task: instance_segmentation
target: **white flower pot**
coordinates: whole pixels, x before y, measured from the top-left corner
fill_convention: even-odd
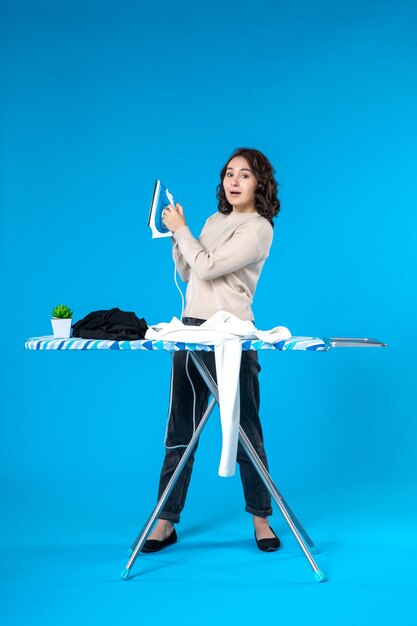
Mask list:
[[[53,332],[55,338],[70,338],[72,322],[72,318],[66,319],[52,318],[51,320]]]

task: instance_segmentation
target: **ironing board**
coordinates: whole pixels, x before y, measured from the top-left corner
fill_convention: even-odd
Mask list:
[[[201,357],[201,351],[214,351],[214,345],[154,340],[119,341],[75,338],[60,339],[49,336],[41,336],[28,339],[25,343],[25,349],[33,350],[165,350],[170,352],[172,357],[175,351],[188,350],[197,369],[210,390],[212,397],[203,416],[174,473],[151,514],[129,550],[127,563],[121,574],[122,580],[128,580],[131,569],[157,518],[170,494],[204,427],[219,398],[217,385]],[[319,551],[281,494],[240,425],[239,430],[239,440],[272,497],[278,506],[283,516],[314,572],[316,580],[321,583],[326,580],[325,574],[320,570],[312,556]],[[273,350],[284,351],[302,350],[323,352],[332,348],[349,347],[386,347],[386,344],[376,340],[367,338],[329,337],[324,338],[295,336],[275,343],[269,343],[259,340],[242,340],[242,350]]]

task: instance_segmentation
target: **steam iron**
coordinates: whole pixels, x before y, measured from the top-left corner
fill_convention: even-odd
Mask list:
[[[155,185],[148,220],[148,225],[152,231],[152,238],[171,237],[173,233],[166,228],[162,221],[162,212],[165,207],[170,204],[175,205],[174,199],[172,195],[163,183],[157,178]]]

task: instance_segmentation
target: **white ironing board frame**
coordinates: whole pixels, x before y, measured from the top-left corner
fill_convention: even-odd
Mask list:
[[[212,395],[206,410],[169,482],[144,526],[129,550],[129,558],[121,574],[122,580],[129,580],[130,572],[157,518],[169,496],[203,429],[219,398],[217,385],[206,366],[199,352],[203,350],[213,350],[213,346],[207,346],[200,344],[178,344],[167,342],[155,342],[143,340],[129,341],[69,339],[58,339],[48,336],[29,338],[24,345],[27,350],[68,350],[112,349],[123,350],[150,349],[169,350],[172,356],[176,350],[189,350],[190,356]],[[319,568],[311,555],[319,551],[281,494],[241,426],[239,426],[239,441],[278,507],[296,539],[303,553],[314,572],[316,580],[321,583],[326,580],[325,574]],[[345,337],[326,337],[321,339],[310,337],[293,337],[288,340],[274,344],[267,344],[261,341],[242,341],[242,350],[273,349],[312,349],[325,352],[331,348],[350,347],[387,347],[384,343],[373,339]],[[298,339],[300,347],[295,346]]]

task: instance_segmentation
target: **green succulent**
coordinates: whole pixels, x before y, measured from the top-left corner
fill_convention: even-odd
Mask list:
[[[68,306],[61,304],[52,309],[52,318],[65,319],[67,319],[72,318],[73,312]]]

